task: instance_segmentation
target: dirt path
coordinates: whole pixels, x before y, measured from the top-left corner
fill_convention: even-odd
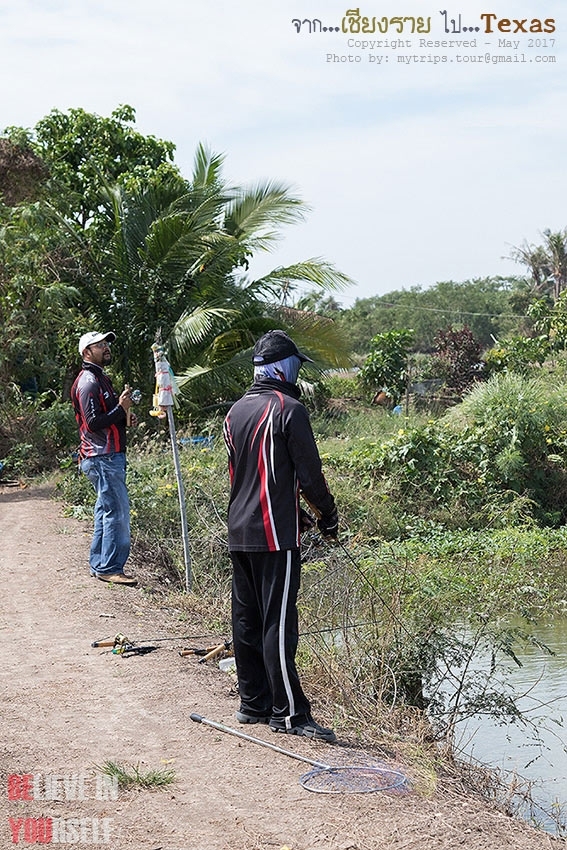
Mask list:
[[[445,790],[425,798],[414,791],[341,796],[310,793],[298,784],[307,767],[296,760],[192,722],[188,717],[193,711],[233,727],[237,698],[229,676],[212,663],[199,665],[196,658],[181,658],[177,651],[189,641],[158,642],[158,651],[125,659],[91,646],[92,641],[121,631],[133,640],[176,635],[195,635],[195,628],[172,609],[161,609],[140,589],[113,588],[89,577],[86,564],[90,536],[84,524],[64,517],[48,488],[0,489],[1,588],[0,613],[0,644],[2,652],[2,708],[0,848],[48,842],[65,845],[104,846],[113,850],[356,850],[466,847],[470,850],[557,848],[559,842],[491,809],[483,803]],[[102,786],[95,766],[107,761],[139,766],[141,770],[172,768],[177,780],[167,790],[120,791]],[[313,759],[341,763],[360,758],[354,749],[273,735],[266,727],[246,727],[245,731]]]

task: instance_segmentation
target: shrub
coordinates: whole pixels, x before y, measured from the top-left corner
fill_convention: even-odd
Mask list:
[[[533,374],[535,366],[542,366],[551,351],[548,336],[539,336],[534,338],[518,337],[508,337],[486,352],[484,356],[485,370],[487,377],[502,372],[512,372],[524,375]]]
[[[517,375],[509,374],[495,377],[486,383],[476,385],[465,397],[462,403],[440,418],[420,423],[413,419],[398,419],[398,431],[378,435],[368,432],[349,446],[348,450],[329,453],[329,460],[339,474],[358,475],[361,485],[393,501],[399,514],[416,514],[453,527],[482,527],[487,521],[498,524],[524,522],[530,515],[543,525],[556,525],[565,521],[567,500],[567,393],[564,386],[554,387],[544,379],[528,381]],[[392,422],[393,416],[382,420]]]
[[[479,375],[481,346],[467,326],[461,329],[450,328],[438,331],[435,337],[435,354],[430,368],[434,376],[442,378],[448,388],[454,390],[460,395]]]
[[[7,472],[24,476],[29,476],[55,468],[63,457],[69,454],[78,442],[77,428],[72,407],[68,402],[64,403],[54,400],[54,393],[44,393],[33,399],[26,397],[14,384],[5,389],[3,402],[0,406],[0,454]]]
[[[363,400],[363,394],[361,391],[361,384],[357,374],[353,372],[344,371],[328,373],[323,376],[323,381],[328,391],[329,397],[337,399],[343,399],[361,401]]]
[[[384,391],[396,405],[405,391],[407,382],[408,356],[410,346],[413,340],[413,330],[394,330],[375,335],[371,341],[371,351],[360,373],[360,379],[365,390],[373,396],[380,391]]]

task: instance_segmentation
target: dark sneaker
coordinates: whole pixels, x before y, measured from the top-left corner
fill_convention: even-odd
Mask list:
[[[314,720],[310,717],[305,720],[287,728],[284,719],[271,719],[269,722],[270,729],[274,732],[280,732],[288,734],[304,736],[316,740],[320,740],[331,743],[336,741],[336,736],[333,730],[323,727]]]
[[[268,724],[270,720],[270,716],[256,716],[252,715],[239,711],[237,711],[235,716],[238,722],[244,724],[258,724],[256,723]]]

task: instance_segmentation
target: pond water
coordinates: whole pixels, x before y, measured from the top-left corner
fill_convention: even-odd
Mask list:
[[[516,701],[519,708],[529,721],[528,725],[513,723],[499,725],[488,718],[473,718],[457,735],[457,745],[464,755],[500,771],[513,781],[533,783],[530,796],[536,804],[535,811],[523,810],[524,816],[532,818],[542,827],[555,834],[567,835],[567,618],[559,617],[547,623],[524,627],[555,654],[551,655],[536,646],[527,646],[516,653],[523,666],[510,665],[509,681],[518,696]]]

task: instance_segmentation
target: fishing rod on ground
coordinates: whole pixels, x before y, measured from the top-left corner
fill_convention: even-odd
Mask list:
[[[145,644],[172,641],[197,640],[211,637],[209,635],[160,637],[139,639],[135,641],[128,638],[121,632],[112,637],[105,638],[91,643],[92,648],[111,648],[114,654],[143,654],[158,648],[154,646],[138,646],[139,643]],[[186,648],[178,652],[181,657],[191,655],[202,656],[198,663],[203,663],[216,657],[226,650],[230,649],[233,640],[228,640],[205,648],[196,647]]]
[[[165,637],[139,638],[136,639],[135,643],[147,642],[151,642],[153,643],[171,641],[196,640],[203,640],[212,636],[210,634],[195,635],[169,636]],[[115,637],[106,637],[98,641],[94,641],[91,645],[93,647],[99,647],[112,646],[115,638],[120,635],[116,635]]]

